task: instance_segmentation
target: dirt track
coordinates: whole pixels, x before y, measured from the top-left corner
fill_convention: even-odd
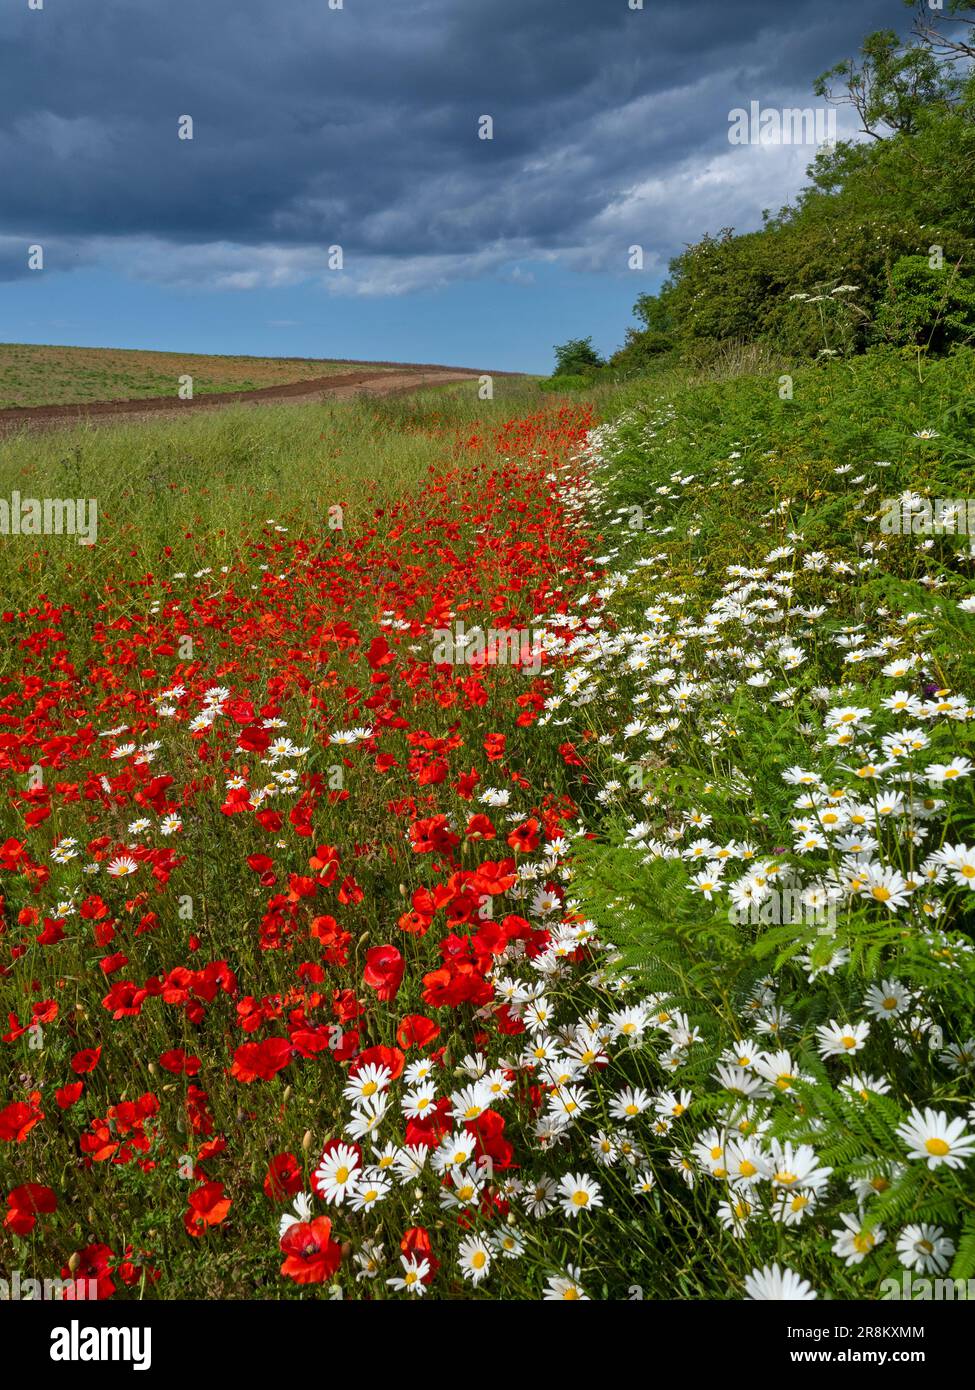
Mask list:
[[[423,364],[374,364],[394,367],[402,370],[350,372],[259,389],[209,394],[185,401],[174,396],[65,405],[9,408],[0,410],[0,434],[23,428],[59,428],[81,423],[101,424],[169,414],[221,409],[236,404],[266,405],[283,402],[306,403],[319,401],[324,397],[339,400],[357,396],[384,396],[409,392],[427,386],[478,379],[476,371]],[[510,373],[492,373],[499,376],[514,375]]]

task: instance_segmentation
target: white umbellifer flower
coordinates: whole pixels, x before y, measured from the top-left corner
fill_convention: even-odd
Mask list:
[[[745,1279],[745,1290],[747,1299],[759,1301],[810,1301],[816,1299],[818,1295],[811,1285],[788,1267],[780,1268],[778,1262],[752,1271]]]

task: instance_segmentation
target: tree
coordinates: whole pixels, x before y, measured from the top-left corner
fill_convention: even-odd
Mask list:
[[[640,295],[633,309],[634,316],[641,321],[645,330],[657,333],[669,333],[673,327],[673,319],[667,298],[668,287],[666,284],[657,296],[646,293]]]
[[[556,360],[555,376],[574,375],[581,375],[599,368],[605,365],[604,360],[593,346],[592,339],[590,335],[586,338],[572,339],[562,345],[556,345],[554,349]]]
[[[859,62],[855,59],[844,60],[819,77],[814,84],[815,93],[833,103],[853,106],[860,117],[863,131],[877,141],[891,131],[911,136],[917,131],[919,114],[925,108],[937,104],[948,104],[956,87],[954,75],[927,46],[916,44],[904,46],[895,31],[882,29],[864,38]],[[845,87],[845,95],[834,96],[830,80],[839,78]]]

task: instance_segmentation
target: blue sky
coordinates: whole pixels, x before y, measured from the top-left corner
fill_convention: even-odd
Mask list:
[[[648,0],[642,13],[621,0],[344,0],[340,11],[317,0],[46,0],[39,11],[9,0],[0,14],[5,73],[0,102],[0,339],[206,352],[441,362],[489,369],[550,370],[554,343],[589,333],[604,353],[621,344],[637,294],[658,287],[670,257],[708,230],[754,227],[796,193],[814,151],[806,147],[731,147],[727,114],[737,106],[810,106],[812,79],[879,27],[904,27],[900,0],[695,0]],[[44,269],[27,269],[30,245],[44,246]],[[479,117],[493,117],[494,140],[478,140]],[[178,140],[179,118],[193,117],[193,141]],[[627,268],[630,246],[643,247],[643,270]],[[342,246],[343,269],[326,267],[331,245]],[[856,133],[849,111],[840,111],[840,136]]]

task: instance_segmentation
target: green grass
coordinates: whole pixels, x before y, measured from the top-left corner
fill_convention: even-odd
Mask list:
[[[4,605],[30,606],[41,592],[71,601],[96,590],[115,574],[151,571],[164,547],[170,547],[174,568],[231,565],[268,518],[313,535],[327,525],[328,506],[343,505],[346,535],[369,518],[372,506],[390,502],[418,483],[458,428],[479,428],[537,408],[542,399],[529,382],[499,378],[493,402],[478,400],[476,382],[449,385],[409,396],[294,406],[240,407],[173,420],[125,423],[20,434],[7,438],[0,459],[0,496],[97,499],[100,544],[90,550],[58,538],[0,537]]]

